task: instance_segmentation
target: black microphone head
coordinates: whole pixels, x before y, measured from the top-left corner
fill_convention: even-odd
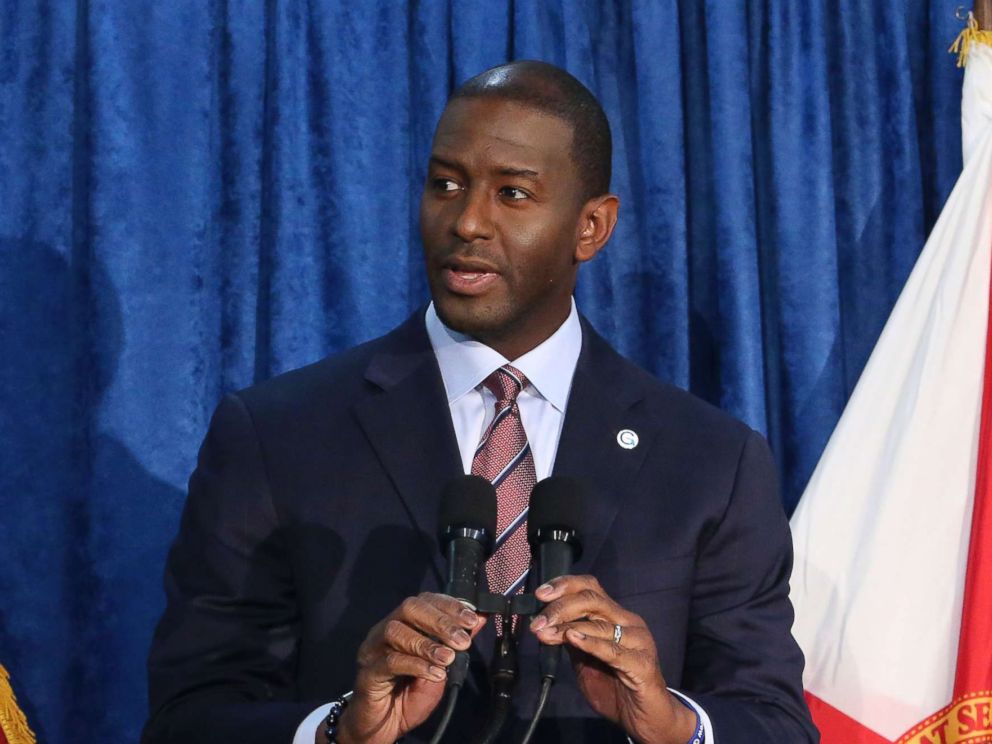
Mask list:
[[[563,476],[553,476],[537,483],[531,493],[528,515],[528,540],[532,546],[539,542],[539,533],[555,530],[573,533],[575,541],[581,540],[585,505],[587,498],[587,489],[581,480]]]
[[[461,528],[484,531],[490,544],[495,540],[497,520],[497,497],[495,488],[487,479],[474,475],[464,475],[450,480],[442,489],[439,517],[439,531],[442,553],[446,548],[446,544],[453,530]]]

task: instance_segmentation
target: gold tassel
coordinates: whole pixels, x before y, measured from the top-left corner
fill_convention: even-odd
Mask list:
[[[948,51],[958,54],[957,67],[962,67],[966,65],[968,56],[973,45],[980,43],[992,46],[992,31],[981,29],[973,13],[969,12],[966,27],[959,35]]]
[[[9,744],[36,744],[36,737],[28,725],[25,715],[18,706],[10,684],[7,670],[0,664],[0,727]]]

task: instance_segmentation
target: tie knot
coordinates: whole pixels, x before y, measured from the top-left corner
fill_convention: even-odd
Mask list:
[[[496,370],[487,377],[483,384],[496,396],[498,403],[510,402],[515,401],[520,392],[528,383],[526,377],[518,370],[510,365],[504,365]]]

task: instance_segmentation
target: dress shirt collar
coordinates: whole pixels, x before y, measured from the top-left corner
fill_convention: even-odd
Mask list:
[[[450,329],[440,320],[432,302],[428,307],[425,317],[426,329],[438,362],[449,405],[476,388],[494,371],[505,364],[511,363],[523,373],[539,394],[560,412],[564,413],[573,376],[581,349],[582,330],[573,298],[569,315],[561,326],[546,340],[516,360],[508,360],[495,350],[478,341]]]

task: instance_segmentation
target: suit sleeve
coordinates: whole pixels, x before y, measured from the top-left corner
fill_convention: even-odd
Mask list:
[[[167,606],[154,637],[148,662],[150,717],[141,740],[147,744],[236,741],[240,744],[290,742],[296,728],[315,704],[295,702],[293,675],[298,651],[299,617],[285,545],[287,539],[273,505],[262,450],[247,408],[238,396],[228,396],[216,410],[191,480],[179,532],[170,552],[165,575]]]
[[[794,614],[789,598],[792,551],[791,533],[778,496],[777,480],[771,454],[763,438],[751,431],[743,447],[731,495],[722,519],[703,540],[697,565],[683,683],[690,695],[710,716],[717,744],[750,744],[757,741],[818,742],[819,738],[803,699],[802,682],[803,656],[791,633]]]

